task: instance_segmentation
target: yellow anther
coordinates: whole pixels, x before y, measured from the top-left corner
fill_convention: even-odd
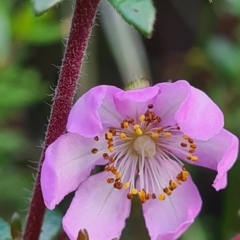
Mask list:
[[[187,140],[188,139],[190,138],[186,135],[183,135],[183,138]]]
[[[186,158],[189,160],[191,160],[192,156],[191,155],[187,155]]]
[[[138,191],[136,188],[132,188],[131,190],[131,194],[135,195],[139,192]]]
[[[165,200],[166,196],[165,198],[165,194],[161,193],[159,196],[159,200],[161,200],[161,201]]]
[[[194,153],[195,152],[195,148],[190,148],[189,151],[189,153]]]
[[[135,131],[138,136],[139,134],[139,136],[143,134],[142,130],[140,129],[142,128],[137,128]]]
[[[141,198],[144,198],[146,195],[145,191],[141,190],[138,192],[138,196]]]
[[[116,176],[117,179],[121,178],[121,173],[120,172],[116,172],[115,176]]]
[[[141,127],[140,126],[139,124],[135,124],[134,126],[133,124],[133,129],[135,130]]]
[[[182,183],[182,181],[178,179],[177,178],[177,182],[180,186]]]
[[[129,124],[127,121],[124,121],[123,123],[123,127],[126,128],[128,128]]]
[[[120,136],[121,139],[125,139],[126,138],[126,134],[121,132],[119,136]]]
[[[159,133],[162,132],[163,128],[164,127],[160,127],[158,128],[157,129],[158,134]]]
[[[141,115],[139,118],[139,122],[140,120],[141,122],[145,120],[146,116],[145,115]]]
[[[171,132],[164,132],[164,137],[171,137],[172,133],[171,135]]]
[[[172,191],[167,187],[163,189],[164,193],[168,194],[166,195],[171,195]]]
[[[191,144],[193,144],[194,140],[193,142],[193,139],[188,138],[188,142]]]
[[[125,189],[129,188],[130,184],[131,183],[127,182],[126,183],[125,182],[123,186]]]
[[[181,176],[183,179],[187,179],[189,175],[188,171],[183,171],[181,172]]]
[[[110,146],[109,148],[108,146],[108,150],[111,152],[115,151],[114,150],[114,147]]]
[[[106,135],[106,137],[108,140],[112,139],[113,135],[112,133],[108,132]]]
[[[193,143],[189,145],[191,146],[189,147],[193,148],[197,148],[197,145]]]
[[[154,131],[151,135],[152,138],[158,138],[159,137],[159,133],[155,132]]]
[[[109,172],[111,169],[110,165],[106,165],[104,169],[105,169],[105,171]]]
[[[198,157],[196,156],[191,156],[191,160],[193,161],[197,161],[198,159]]]
[[[169,183],[169,187],[171,191],[172,190],[176,189],[177,185],[177,183],[171,180]]]

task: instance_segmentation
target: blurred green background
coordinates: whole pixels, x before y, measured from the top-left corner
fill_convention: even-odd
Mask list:
[[[86,55],[79,83],[78,97],[88,89],[97,84],[110,84],[122,87],[129,82],[140,77],[146,77],[153,83],[171,80],[186,79],[193,85],[203,90],[218,104],[225,114],[225,127],[240,137],[240,0],[216,0],[211,4],[206,0],[155,0],[154,4],[157,9],[157,19],[152,39],[144,39],[130,27],[103,1],[97,19]],[[70,25],[73,2],[67,1],[38,18],[34,17],[30,1],[22,0],[0,1],[0,184],[0,216],[8,222],[14,212],[18,211],[23,220],[25,217],[40,154],[50,108],[53,89],[57,82],[60,65]],[[229,239],[240,231],[240,162],[237,162],[229,174],[229,185],[224,191],[216,192],[211,186],[215,173],[207,169],[191,168],[191,172],[203,198],[203,207],[200,215],[188,231],[182,236],[180,240],[206,240]],[[133,205],[131,217],[127,221],[127,226],[123,233],[121,240],[130,240],[134,239],[145,240],[149,239],[138,203]],[[68,198],[59,206],[58,211],[63,214],[69,202]]]

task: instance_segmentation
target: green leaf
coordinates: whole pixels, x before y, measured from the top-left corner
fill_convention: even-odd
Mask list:
[[[155,21],[155,17],[156,11],[153,5],[151,0],[108,0],[110,3],[123,18],[126,22],[133,26],[141,33],[145,36],[147,37],[151,37],[153,30],[153,26]]]
[[[6,2],[0,1],[0,42],[0,67],[5,64],[10,53],[11,34],[10,29],[11,29],[10,24],[10,15],[7,13],[10,11],[9,4],[6,4]]]
[[[11,239],[10,231],[10,227],[9,224],[2,219],[0,217],[0,239],[2,240]]]
[[[232,12],[233,14],[237,14],[235,15],[240,16],[240,1],[238,0],[228,0],[227,3],[228,3],[228,7],[231,13]]]
[[[40,240],[50,240],[54,238],[59,232],[61,228],[61,221],[62,217],[60,213],[57,211],[47,211],[45,215],[43,224],[42,231],[40,236]]]
[[[218,70],[221,74],[233,79],[239,79],[240,73],[239,63],[240,61],[240,50],[239,46],[234,44],[226,38],[225,38],[221,36],[217,36],[209,40],[206,50],[209,57],[209,58],[213,60],[217,66],[219,70]]]
[[[61,29],[59,24],[55,20],[55,13],[51,12],[39,18],[33,16],[31,7],[27,4],[23,4],[12,18],[13,19],[12,30],[13,37],[18,41],[20,41],[24,43],[37,44],[37,45],[42,44],[42,45],[51,43],[52,42],[60,41],[61,37]]]
[[[33,8],[36,15],[40,15],[42,14],[54,6],[58,4],[64,0],[34,0],[33,3]]]

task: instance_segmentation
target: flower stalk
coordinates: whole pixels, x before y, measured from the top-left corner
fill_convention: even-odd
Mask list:
[[[41,170],[44,158],[45,158],[45,149],[62,134],[65,132],[67,120],[72,104],[76,88],[79,75],[89,38],[94,22],[98,6],[100,0],[76,0],[75,8],[72,21],[69,38],[66,49],[61,68],[58,84],[56,89],[47,130],[44,143],[34,187],[33,194],[30,205],[27,219],[25,231],[23,234],[23,240],[37,240],[39,237],[45,212],[45,205],[43,200],[40,182]]]

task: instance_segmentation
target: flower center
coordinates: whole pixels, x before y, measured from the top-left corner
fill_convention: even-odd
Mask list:
[[[179,159],[184,159],[195,162],[199,158],[194,153],[197,147],[194,140],[182,133],[179,126],[162,126],[160,117],[156,115],[153,109],[153,104],[149,104],[147,111],[136,119],[132,118],[123,120],[118,127],[112,127],[106,132],[105,137],[108,151],[101,156],[109,163],[105,167],[105,171],[112,173],[112,177],[107,178],[107,183],[112,184],[115,189],[129,189],[127,198],[132,199],[133,195],[138,195],[139,199],[143,203],[150,199],[156,199],[163,200],[168,196],[180,185],[187,180],[189,174],[185,167]],[[99,149],[93,148],[91,153],[97,154]],[[98,141],[100,137],[97,136],[93,138]]]
[[[143,135],[136,138],[133,143],[133,147],[136,151],[139,156],[144,156],[150,158],[152,158],[156,153],[156,145],[152,138],[150,136],[146,135]]]

